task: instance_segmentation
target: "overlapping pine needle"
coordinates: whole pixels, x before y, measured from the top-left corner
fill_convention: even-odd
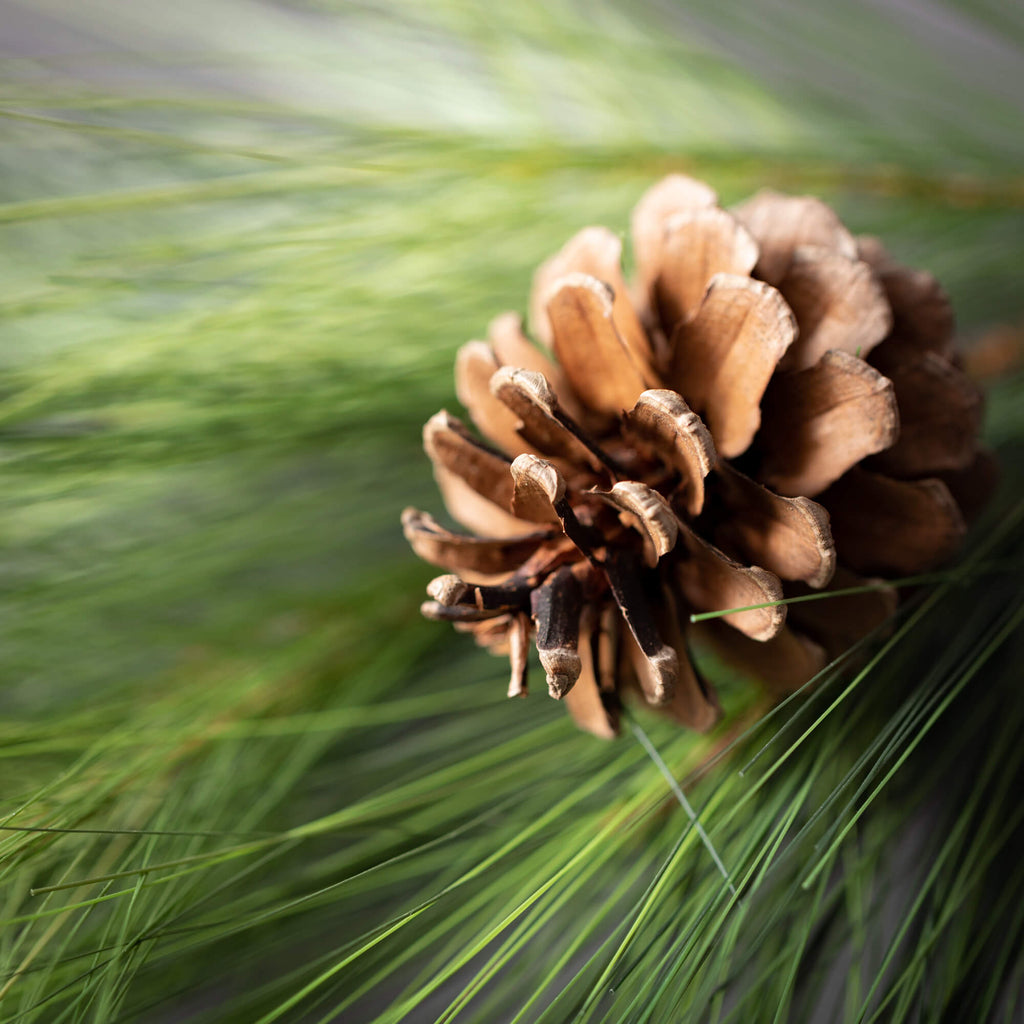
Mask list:
[[[3,16],[0,446],[5,484],[0,502],[0,1019],[6,1024],[358,1022],[1013,1021],[1020,1010],[1024,943],[1022,634],[1022,381],[1011,360],[988,386],[983,438],[1003,467],[1000,489],[953,563],[917,576],[888,622],[781,702],[706,645],[694,649],[696,672],[716,687],[723,718],[703,736],[634,705],[619,743],[595,743],[549,700],[506,701],[501,663],[417,615],[424,572],[396,528],[403,506],[433,507],[436,490],[417,440],[422,422],[449,401],[455,350],[499,309],[521,306],[536,265],[586,224],[624,225],[644,189],[678,167],[716,182],[725,209],[762,186],[822,196],[855,232],[882,237],[895,260],[933,272],[953,298],[965,344],[994,324],[1011,336],[1021,323],[1019,138],[1019,32],[1011,14],[959,9],[917,21],[906,5],[830,12],[794,0],[747,24],[725,5],[588,4],[584,22],[572,4],[281,4],[260,0],[173,4],[8,4]],[[788,608],[788,625],[828,605],[810,585]]]
[[[492,321],[488,343],[470,342],[456,356],[456,390],[490,447],[444,410],[424,426],[424,444],[449,513],[477,535],[454,534],[414,508],[403,513],[404,534],[420,557],[451,572],[430,582],[423,615],[451,622],[512,663],[508,696],[526,695],[529,640],[534,640],[552,697],[564,701],[579,726],[601,737],[616,736],[623,694],[632,693],[697,731],[710,730],[721,712],[713,688],[695,673],[688,649],[694,634],[780,692],[793,691],[887,620],[897,604],[894,589],[874,589],[858,572],[892,578],[922,573],[950,559],[994,489],[997,472],[993,455],[978,446],[982,393],[952,361],[954,316],[947,297],[932,275],[895,264],[876,238],[855,239],[821,200],[763,192],[726,213],[707,184],[675,173],[649,189],[632,212],[632,240],[638,275],[631,293],[622,273],[622,243],[607,228],[585,227],[535,273],[530,304],[533,347],[514,312]],[[787,624],[784,600],[839,590],[827,603],[796,602]],[[718,612],[720,621],[688,631],[688,620]]]

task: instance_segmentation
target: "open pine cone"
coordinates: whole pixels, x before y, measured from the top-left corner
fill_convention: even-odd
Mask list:
[[[531,344],[516,314],[501,315],[490,326],[488,342],[469,342],[456,357],[456,392],[489,446],[444,410],[425,424],[424,442],[448,511],[476,535],[450,533],[426,514],[409,508],[403,516],[405,535],[419,556],[448,572],[430,582],[423,613],[474,634],[478,643],[511,659],[510,696],[526,694],[529,640],[533,636],[552,697],[564,700],[579,725],[602,737],[616,735],[622,695],[630,691],[695,729],[708,729],[720,713],[715,695],[692,668],[687,639],[699,628],[724,658],[750,669],[776,691],[796,687],[889,616],[897,598],[891,590],[789,605],[769,604],[813,589],[849,587],[865,577],[898,578],[929,570],[950,558],[992,487],[992,458],[978,448],[981,396],[951,358],[953,318],[947,298],[931,275],[895,264],[876,240],[851,236],[831,209],[816,199],[763,192],[727,213],[707,185],[675,174],[649,189],[633,212],[632,233],[637,276],[631,291],[622,276],[620,240],[606,228],[586,227],[536,272],[530,304]],[[767,604],[695,628],[690,613]]]

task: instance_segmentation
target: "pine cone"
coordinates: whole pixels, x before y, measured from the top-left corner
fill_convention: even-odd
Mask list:
[[[621,698],[630,691],[694,729],[706,730],[719,716],[719,704],[688,655],[690,613],[762,605],[703,626],[705,637],[727,659],[753,671],[775,690],[793,689],[890,615],[897,597],[891,590],[784,606],[772,603],[813,589],[849,587],[866,577],[897,578],[931,569],[952,557],[992,485],[994,463],[977,445],[982,399],[951,357],[953,318],[947,298],[932,276],[894,264],[875,239],[855,239],[820,200],[763,192],[727,213],[706,184],[674,174],[647,191],[633,213],[632,234],[637,276],[631,292],[622,276],[620,240],[601,226],[585,228],[535,274],[530,305],[531,344],[514,313],[492,322],[488,342],[471,341],[457,354],[456,391],[488,445],[444,410],[425,424],[424,444],[449,513],[476,535],[453,534],[416,509],[403,514],[404,533],[419,556],[450,573],[432,580],[422,613],[474,634],[477,642],[511,660],[510,696],[526,695],[529,640],[534,639],[552,697],[564,700],[579,725],[602,737],[616,735]]]

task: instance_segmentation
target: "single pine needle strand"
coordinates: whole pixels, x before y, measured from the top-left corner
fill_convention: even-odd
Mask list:
[[[30,895],[35,896],[48,893],[140,875],[144,875],[160,870],[203,862],[216,863],[217,861],[245,855],[263,848],[270,840],[262,840],[226,849],[197,854],[176,859],[58,884],[30,888]],[[281,837],[274,835],[274,840]]]
[[[1020,567],[1002,565],[998,566],[991,565],[975,567],[969,570],[957,569],[930,573],[890,580],[883,580],[851,587],[796,596],[763,603],[691,614],[688,620],[693,623],[719,618],[736,613],[763,609],[773,607],[854,595],[903,587],[919,586],[950,581],[970,576],[996,572],[1018,572]]]
[[[204,838],[215,837],[240,837],[262,838],[275,836],[280,833],[265,831],[243,831],[226,830],[204,831],[103,828],[60,827],[52,826],[28,826],[0,825],[0,831],[23,833],[45,833],[124,836],[125,835]]]
[[[681,787],[642,727],[630,718],[628,721],[630,728],[651,759],[665,779],[674,795],[684,810],[705,847],[725,880],[732,895],[737,895],[729,873]]]

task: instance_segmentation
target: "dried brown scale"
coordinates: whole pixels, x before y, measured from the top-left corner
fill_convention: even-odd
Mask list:
[[[571,689],[579,677],[581,664],[577,648],[583,599],[580,583],[569,567],[563,566],[539,585],[531,594],[531,613],[535,628],[536,646],[547,677],[547,683],[551,696],[560,699]]]
[[[469,342],[456,359],[456,391],[483,439],[443,411],[424,428],[424,442],[448,511],[474,534],[455,534],[416,510],[406,510],[402,525],[417,554],[446,571],[430,583],[423,613],[472,634],[479,644],[510,659],[509,697],[527,693],[527,650],[532,636],[553,697],[563,700],[579,726],[603,738],[617,734],[622,700],[634,696],[693,729],[707,730],[721,713],[715,694],[693,668],[689,650],[694,636],[780,693],[799,685],[893,613],[895,590],[785,606],[779,599],[932,569],[952,557],[995,482],[994,461],[977,444],[982,401],[952,356],[952,313],[945,294],[932,276],[897,265],[876,239],[856,239],[820,200],[764,192],[726,212],[708,185],[674,174],[651,188],[635,208],[631,224],[637,279],[630,288],[621,272],[622,244],[608,228],[586,227],[536,271],[529,308],[531,343],[517,314],[503,314],[490,323],[487,342]],[[691,628],[690,614],[744,608]]]

